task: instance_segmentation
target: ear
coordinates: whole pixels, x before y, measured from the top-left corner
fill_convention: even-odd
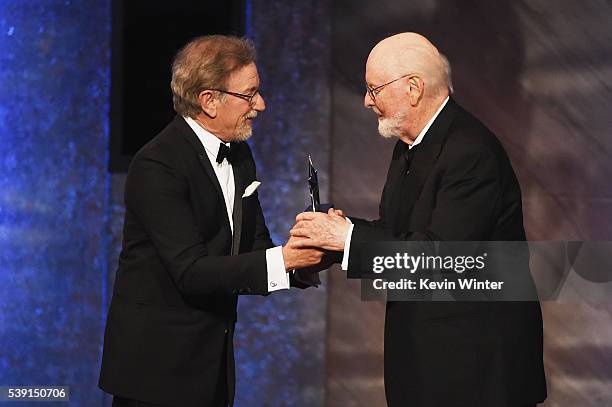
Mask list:
[[[425,91],[425,85],[421,77],[417,76],[410,77],[408,82],[409,86],[408,93],[411,106],[416,106],[419,102],[423,96]]]
[[[209,117],[214,118],[217,116],[218,100],[213,92],[209,90],[204,90],[198,94],[198,101],[201,108],[204,113]]]

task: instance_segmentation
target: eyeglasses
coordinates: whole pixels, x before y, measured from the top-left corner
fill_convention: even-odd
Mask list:
[[[399,77],[395,79],[381,85],[374,87],[369,86],[366,81],[366,90],[371,99],[374,101],[376,96],[382,89],[388,85],[406,77],[408,77],[414,75],[412,72],[411,74],[407,74]]]
[[[258,89],[251,94],[245,94],[233,92],[228,91],[220,89],[208,89],[210,90],[219,92],[231,95],[239,98],[244,100],[248,102],[250,106],[253,106],[254,104],[255,97],[260,94]]]

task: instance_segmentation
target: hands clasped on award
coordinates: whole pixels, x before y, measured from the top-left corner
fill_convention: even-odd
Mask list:
[[[286,264],[296,264],[296,269],[304,269],[311,272],[317,272],[327,269],[335,262],[339,262],[351,224],[342,211],[330,207],[327,213],[317,212],[304,212],[297,215],[295,224],[290,232],[290,237],[287,243],[283,248],[283,254]]]
[[[283,254],[286,265],[295,265],[294,269],[299,269],[311,272],[317,272],[327,269],[334,263],[340,261],[347,237],[350,231],[351,222],[346,217],[343,211],[334,208],[329,204],[320,204],[317,172],[309,155],[308,157],[308,178],[310,205],[304,212],[297,215],[295,224],[290,232],[290,237],[283,249]],[[326,214],[324,210],[329,207]]]

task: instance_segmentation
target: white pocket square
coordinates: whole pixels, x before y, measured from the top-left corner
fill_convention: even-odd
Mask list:
[[[243,196],[242,194],[242,198],[245,198],[251,196],[257,189],[261,184],[261,182],[257,181],[253,181],[245,190]]]

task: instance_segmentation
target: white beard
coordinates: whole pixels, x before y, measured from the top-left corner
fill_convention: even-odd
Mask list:
[[[406,115],[401,113],[400,113],[395,116],[390,118],[379,119],[378,126],[378,132],[382,137],[387,138],[400,137],[401,133],[401,124],[404,120]]]

